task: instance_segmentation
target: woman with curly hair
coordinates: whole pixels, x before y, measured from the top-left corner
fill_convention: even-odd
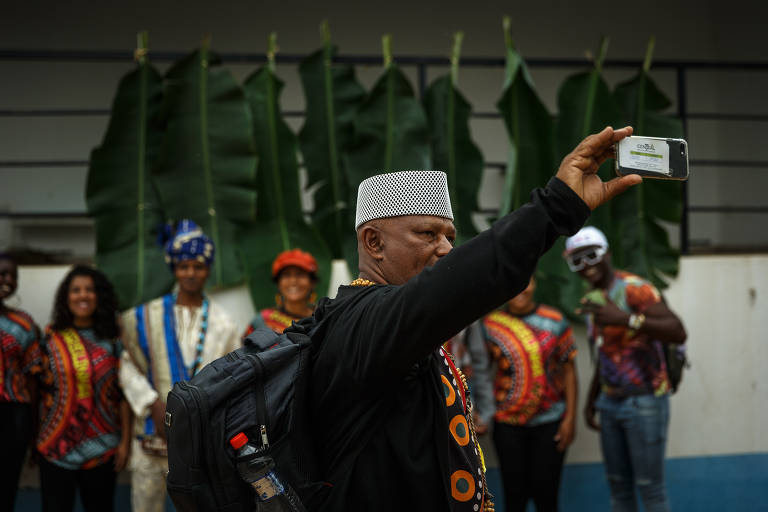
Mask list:
[[[40,422],[35,446],[40,460],[40,476],[43,511],[73,511],[76,488],[86,511],[113,511],[116,476],[125,466],[130,453],[131,414],[118,385],[118,365],[121,349],[117,316],[117,300],[111,284],[101,272],[86,266],[76,266],[65,276],[55,296],[52,323],[48,328],[43,342],[34,344],[30,372],[37,376],[40,394]]]
[[[259,327],[266,327],[280,334],[296,320],[312,315],[314,310],[314,303],[316,298],[314,290],[317,282],[317,262],[311,254],[298,249],[292,249],[279,254],[272,264],[272,277],[277,286],[278,293],[275,297],[276,307],[263,309],[259,312],[248,327],[243,337],[247,336]]]
[[[4,460],[0,467],[0,510],[13,510],[19,478],[25,455],[30,442],[33,419],[33,387],[24,371],[26,361],[29,356],[31,345],[39,340],[39,329],[30,316],[21,310],[6,305],[6,299],[14,294],[18,285],[18,271],[16,263],[12,257],[6,254],[0,253],[0,453],[4,454]]]

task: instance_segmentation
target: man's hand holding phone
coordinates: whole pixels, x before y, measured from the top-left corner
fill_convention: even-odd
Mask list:
[[[561,180],[569,186],[586,204],[592,210],[605,203],[628,188],[641,182],[641,177],[635,174],[616,178],[604,183],[597,174],[599,168],[607,159],[615,157],[615,144],[632,134],[633,129],[629,126],[615,131],[612,127],[607,127],[599,133],[588,136],[570,153],[563,159],[556,175]]]

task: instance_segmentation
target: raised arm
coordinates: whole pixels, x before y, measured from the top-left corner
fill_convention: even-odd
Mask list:
[[[544,188],[532,191],[530,202],[496,222],[490,229],[452,251],[403,285],[387,287],[383,294],[376,294],[376,300],[367,301],[359,312],[364,319],[356,327],[357,335],[366,342],[354,342],[353,350],[358,371],[373,372],[371,376],[377,378],[394,371],[403,374],[415,363],[463,328],[521,291],[527,284],[538,260],[552,245],[558,236],[575,234],[588,218],[590,211],[632,185],[641,181],[640,176],[628,176],[603,183],[596,173],[600,165],[613,154],[613,143],[631,134],[630,127],[619,130],[607,129],[587,138],[563,160],[555,178]]]

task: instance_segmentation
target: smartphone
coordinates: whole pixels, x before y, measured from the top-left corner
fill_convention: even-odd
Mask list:
[[[615,167],[617,175],[622,176],[630,174],[637,174],[647,178],[674,180],[687,180],[689,176],[688,153],[687,141],[681,139],[654,137],[629,136],[616,143]]]

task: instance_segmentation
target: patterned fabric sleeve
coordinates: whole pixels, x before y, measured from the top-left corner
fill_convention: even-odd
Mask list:
[[[572,328],[566,324],[566,327],[562,333],[558,338],[556,352],[556,357],[561,364],[564,364],[575,359],[577,353],[577,349],[574,343]]]
[[[629,281],[626,288],[626,296],[627,304],[632,310],[640,313],[644,312],[647,308],[654,304],[661,302],[661,296],[657,289],[650,283],[640,279]]]
[[[33,376],[39,376],[43,371],[45,363],[45,355],[40,342],[39,338],[29,345],[25,353],[24,360],[24,373]]]
[[[24,353],[22,362],[23,366],[23,372],[28,375],[32,376],[41,372],[42,370],[42,356],[40,344],[42,339],[40,329],[36,323],[29,317],[32,330],[32,338]]]

